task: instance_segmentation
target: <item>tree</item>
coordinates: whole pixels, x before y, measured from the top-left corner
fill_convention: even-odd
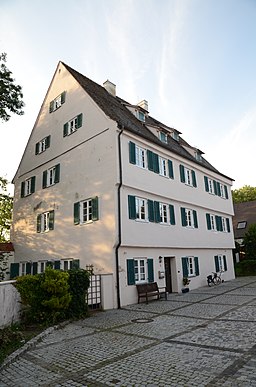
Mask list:
[[[246,259],[256,259],[256,224],[251,224],[248,229],[248,230],[245,234],[243,243],[244,245],[244,252],[245,250]]]
[[[0,64],[1,62],[0,69],[0,118],[5,122],[10,119],[10,115],[8,112],[14,113],[21,116],[25,112],[21,109],[24,107],[24,102],[22,101],[23,95],[21,86],[15,84],[14,81],[15,81],[12,77],[12,72],[5,66],[6,60],[6,53],[2,53],[0,56]]]
[[[232,193],[233,202],[235,203],[239,203],[251,201],[256,200],[256,187],[252,187],[248,185],[246,185],[242,187],[243,188],[233,190]]]
[[[13,199],[7,192],[7,187],[8,181],[0,176],[0,242],[7,242],[9,239],[9,235],[12,218]]]

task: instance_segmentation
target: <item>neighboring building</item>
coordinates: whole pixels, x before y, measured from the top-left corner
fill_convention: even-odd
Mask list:
[[[206,276],[216,270],[225,269],[224,280],[234,279],[232,252],[234,245],[232,225],[233,207],[231,193],[232,179],[222,174],[204,159],[201,151],[191,146],[181,138],[180,132],[161,123],[149,115],[147,101],[133,105],[116,96],[116,86],[107,80],[102,87],[60,61],[43,103],[14,180],[15,188],[12,236],[16,262],[12,267],[12,276],[43,271],[50,260],[56,268],[67,269],[78,262],[82,268],[93,264],[95,274],[109,274],[103,292],[109,296],[108,305],[115,308],[137,302],[136,282],[157,281],[160,287],[166,284],[169,292],[181,292],[183,276],[191,277],[190,289],[206,285]]]
[[[236,242],[241,246],[243,246],[243,241],[245,233],[248,231],[250,225],[255,224],[256,224],[256,201],[248,201],[250,202],[234,203],[233,229],[235,242]]]

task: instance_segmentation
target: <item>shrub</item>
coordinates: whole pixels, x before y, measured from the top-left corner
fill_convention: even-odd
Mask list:
[[[246,259],[242,261],[235,264],[235,272],[236,276],[245,276],[256,275],[256,260],[248,260]]]
[[[69,290],[71,294],[72,298],[67,311],[67,317],[72,318],[80,318],[86,315],[88,310],[87,301],[87,291],[89,287],[90,283],[90,272],[82,269],[72,269],[68,271],[69,275],[68,284],[69,282]]]

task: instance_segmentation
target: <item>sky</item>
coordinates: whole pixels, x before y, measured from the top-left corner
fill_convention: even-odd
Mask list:
[[[11,181],[15,174],[42,103],[58,63],[62,61],[101,85],[108,79],[117,86],[117,96],[135,104],[144,99],[148,101],[150,115],[169,126],[176,128],[190,145],[195,146],[205,153],[204,157],[222,173],[234,179],[233,190],[246,185],[256,186],[253,157],[256,139],[256,0],[43,0],[0,0],[0,52],[7,52],[7,66],[12,72],[16,83],[22,86],[26,113],[22,116],[12,115],[8,123],[0,122],[0,175]]]

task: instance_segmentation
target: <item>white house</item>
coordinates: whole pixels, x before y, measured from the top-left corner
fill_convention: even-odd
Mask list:
[[[56,268],[67,269],[78,263],[83,268],[93,264],[95,274],[110,274],[103,290],[108,299],[108,306],[115,308],[137,302],[136,283],[155,280],[161,286],[166,285],[169,292],[181,292],[183,276],[190,277],[190,289],[206,285],[206,276],[214,271],[224,270],[223,279],[228,280],[234,278],[232,251],[234,246],[232,224],[233,207],[231,195],[232,179],[221,173],[205,160],[200,150],[192,147],[180,136],[180,132],[161,123],[149,115],[147,100],[133,105],[116,96],[116,86],[107,80],[102,87],[60,61],[49,87],[14,179],[15,189],[13,223],[11,237],[15,250],[15,262],[11,268],[11,277],[28,273],[42,272],[50,260]]]

